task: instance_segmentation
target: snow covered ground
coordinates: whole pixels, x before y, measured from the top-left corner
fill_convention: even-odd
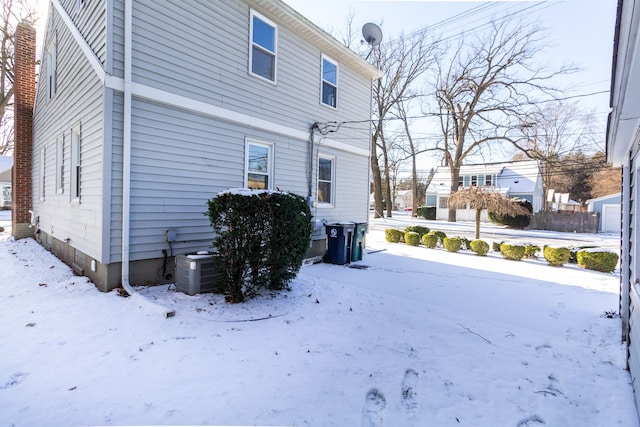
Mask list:
[[[420,426],[528,427],[543,426],[638,426],[620,335],[620,320],[602,315],[618,309],[618,275],[585,271],[571,265],[556,269],[539,260],[505,261],[493,253],[485,258],[384,242],[382,220],[372,221],[362,269],[322,264],[304,266],[288,293],[265,295],[242,305],[226,305],[218,295],[186,296],[167,286],[139,289],[146,297],[177,312],[170,320],[140,308],[134,299],[120,297],[117,292],[101,293],[30,239],[13,242],[6,231],[0,234],[0,426],[163,425]],[[0,211],[0,226],[7,220]]]

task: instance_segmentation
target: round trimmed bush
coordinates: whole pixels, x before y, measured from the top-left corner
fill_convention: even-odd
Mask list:
[[[412,226],[407,226],[404,231],[407,232],[414,232],[418,233],[420,237],[430,232],[429,228],[425,226],[415,225],[410,225]]]
[[[505,242],[500,245],[500,251],[505,259],[514,260],[520,261],[524,257],[525,253],[525,245],[518,243],[513,243]]]
[[[421,241],[423,245],[429,248],[434,248],[437,246],[438,242],[438,238],[439,237],[434,234],[430,233],[426,234],[421,237]]]
[[[544,247],[543,251],[543,255],[545,259],[550,265],[557,266],[561,266],[565,264],[569,261],[570,255],[570,250],[566,247],[549,245]]]
[[[420,243],[420,235],[416,232],[409,231],[404,233],[404,240],[407,245],[418,246]]]
[[[609,273],[614,271],[618,262],[618,254],[604,249],[586,249],[578,252],[577,255],[577,262],[579,266],[591,270]]]
[[[489,249],[489,244],[483,240],[477,239],[472,241],[469,244],[470,250],[479,256],[484,256],[488,253]]]
[[[4,227],[0,226],[0,233],[5,231]]]
[[[462,239],[458,237],[445,237],[443,240],[443,245],[445,249],[449,252],[457,252],[460,250],[462,243]]]
[[[391,228],[387,228],[389,229],[385,229],[385,238],[387,242],[396,243],[400,242],[402,240],[403,236],[403,232],[399,230]]]

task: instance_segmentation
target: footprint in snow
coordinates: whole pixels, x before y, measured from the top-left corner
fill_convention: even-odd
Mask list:
[[[533,427],[538,424],[546,424],[546,423],[542,418],[537,415],[533,415],[531,416],[526,418],[520,421],[517,425],[517,427]]]
[[[414,418],[417,414],[419,404],[417,387],[418,385],[418,372],[412,369],[407,369],[402,382],[401,391],[401,398],[402,404],[410,418]]]
[[[7,389],[15,386],[19,384],[24,381],[24,378],[29,374],[27,373],[22,372],[18,372],[11,375],[9,381],[2,385],[0,385],[0,389]]]
[[[386,406],[386,400],[383,394],[377,388],[373,388],[366,394],[365,404],[362,413],[362,427],[383,427],[383,413]]]

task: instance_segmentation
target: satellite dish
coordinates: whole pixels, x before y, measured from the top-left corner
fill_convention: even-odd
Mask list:
[[[362,29],[362,34],[366,42],[371,46],[377,46],[381,43],[382,39],[382,32],[379,26],[373,23],[365,23]]]

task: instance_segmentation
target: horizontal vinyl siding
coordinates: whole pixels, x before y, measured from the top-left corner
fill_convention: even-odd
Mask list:
[[[79,8],[77,0],[60,0],[61,4],[68,14],[81,34],[103,66],[106,62],[106,34],[105,30],[106,16],[106,11],[105,0],[88,0]]]
[[[307,131],[314,122],[337,121],[366,121],[369,117],[370,84],[368,79],[361,77],[339,62],[338,109],[328,108],[320,103],[320,64],[322,51],[300,38],[283,25],[278,25],[277,85],[248,74],[249,7],[240,1],[228,0],[212,2],[199,1],[181,2],[133,2],[133,81],[300,130]],[[368,149],[368,127],[364,126],[364,130],[351,136],[350,145]],[[339,137],[348,136],[348,132],[340,131]]]
[[[45,167],[46,195],[44,202],[39,200],[38,179],[40,175],[39,163],[34,163],[34,211],[39,216],[41,229],[61,240],[69,239],[69,244],[96,259],[102,260],[101,242],[102,224],[102,169],[103,89],[97,77],[58,15],[52,10],[50,27],[44,42],[45,47],[57,33],[57,91],[53,99],[48,99],[48,90],[46,79],[41,79],[36,92],[36,105],[34,109],[34,154],[39,155],[41,147],[46,147],[47,159]],[[70,202],[71,188],[71,128],[81,127],[81,204]],[[65,137],[64,160],[64,194],[56,194],[56,139]],[[40,70],[41,76],[46,76],[48,65],[44,57]]]

